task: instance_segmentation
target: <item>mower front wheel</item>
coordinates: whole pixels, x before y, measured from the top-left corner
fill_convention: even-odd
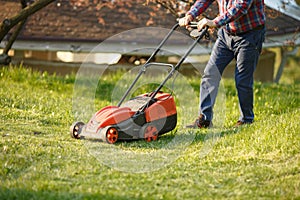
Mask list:
[[[109,144],[113,144],[117,142],[119,135],[118,129],[114,127],[110,126],[108,128],[107,126],[104,130],[104,135],[105,137],[103,141],[107,142]]]
[[[86,125],[82,122],[74,122],[70,127],[70,135],[71,137],[76,139],[80,139],[80,134],[84,125]]]

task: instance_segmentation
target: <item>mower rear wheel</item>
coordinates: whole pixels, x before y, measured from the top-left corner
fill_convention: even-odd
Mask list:
[[[143,137],[147,142],[156,141],[158,138],[158,131],[157,127],[151,124],[148,124],[150,125],[146,125],[142,130],[143,131],[142,135],[143,133]]]
[[[76,139],[80,139],[80,136],[79,136],[82,130],[82,128],[85,124],[82,122],[74,122],[70,127],[70,135],[71,137]]]
[[[115,127],[111,127],[107,129],[106,134],[106,142],[110,144],[113,144],[117,142],[118,138],[118,131]]]

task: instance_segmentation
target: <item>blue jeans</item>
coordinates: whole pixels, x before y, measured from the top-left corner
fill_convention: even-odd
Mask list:
[[[223,28],[218,31],[218,38],[213,48],[212,53],[204,71],[200,87],[200,114],[204,114],[206,116],[206,120],[213,120],[213,108],[216,98],[222,74],[227,65],[234,59],[236,60],[235,77],[236,88],[238,93],[240,116],[239,120],[243,122],[253,122],[254,118],[253,105],[253,76],[262,48],[262,44],[265,37],[265,29],[255,30],[239,35],[234,36],[227,33]]]

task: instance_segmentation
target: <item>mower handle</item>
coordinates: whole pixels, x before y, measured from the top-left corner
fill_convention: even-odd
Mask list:
[[[192,21],[190,22],[189,22],[188,26],[192,28],[193,29],[197,29],[198,27],[198,22]],[[179,20],[181,19],[177,18],[176,20],[178,23],[179,25]]]
[[[207,26],[205,26],[204,29],[203,29],[200,31],[198,36],[190,47],[186,52],[181,58],[178,62],[165,79],[160,85],[151,95],[151,101],[156,95],[162,88],[165,84],[173,75],[179,68],[183,62],[184,62],[187,57],[195,47],[198,43],[207,33],[209,27]],[[143,109],[145,109],[144,107]]]
[[[125,100],[129,93],[132,89],[134,85],[135,85],[142,74],[145,73],[146,69],[148,65],[151,61],[157,54],[161,49],[162,47],[170,37],[173,33],[179,26],[179,23],[176,23],[169,32],[164,38],[155,50],[148,59],[141,69],[139,73],[133,82],[127,90],[121,99],[118,104],[118,107],[120,107],[124,100]]]
[[[124,100],[125,100],[129,93],[137,82],[140,77],[143,73],[145,73],[147,67],[149,67],[151,63],[151,61],[157,54],[161,49],[162,47],[170,37],[177,28],[180,27],[179,24],[180,23],[176,23],[169,32],[164,38],[159,45],[151,55],[141,69],[139,73],[133,82],[127,90],[121,99],[118,104],[118,107],[120,107]],[[168,75],[166,79],[160,85],[151,96],[151,99],[153,99],[167,81],[168,80],[169,80],[176,70],[178,70],[180,66],[191,52],[197,44],[203,37],[206,33],[208,29],[207,25],[200,33],[198,37],[197,36],[194,42],[187,51],[184,55],[176,65],[175,68],[173,65],[171,71]]]
[[[191,28],[196,28],[194,29],[198,28],[198,22],[190,22],[189,25]]]

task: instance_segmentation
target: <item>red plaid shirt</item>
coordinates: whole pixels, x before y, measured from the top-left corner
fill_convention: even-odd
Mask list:
[[[231,33],[241,33],[246,32],[253,29],[258,26],[265,24],[264,0],[217,0],[219,7],[219,15],[213,20],[218,27],[225,26],[226,30]],[[191,15],[194,18],[204,12],[214,0],[197,0],[190,10],[187,14]]]

